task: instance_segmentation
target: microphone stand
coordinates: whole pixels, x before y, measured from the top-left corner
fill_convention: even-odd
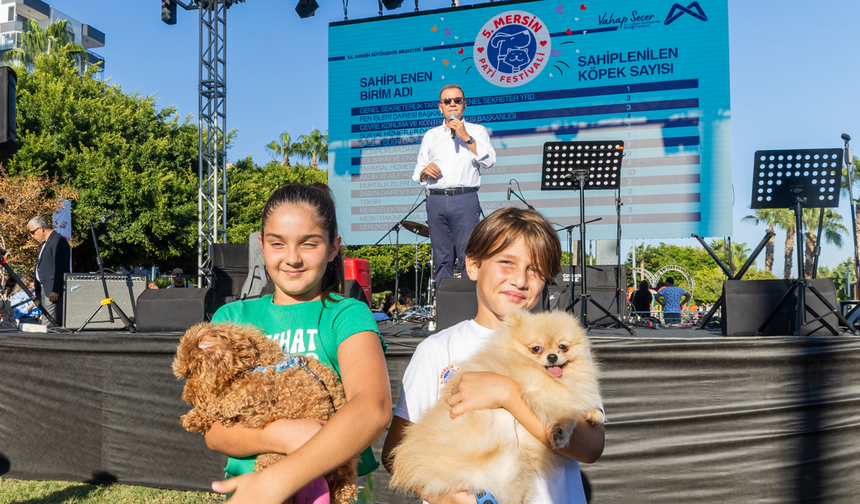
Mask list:
[[[517,191],[512,190],[511,193],[513,195],[522,202],[530,209],[536,211],[536,209],[530,204],[521,196],[517,193]]]
[[[394,318],[396,319],[400,312],[399,293],[399,232],[402,227],[403,222],[416,210],[423,204],[426,202],[427,198],[426,196],[418,203],[399,221],[392,226],[385,235],[382,236],[373,246],[378,246],[393,230],[396,236],[395,255],[395,281],[394,304],[395,302]]]
[[[853,196],[853,182],[852,178],[853,158],[849,144],[851,137],[843,133],[842,137],[845,147],[845,160],[847,176],[852,226],[852,235],[854,243],[854,261],[855,285],[853,296],[856,299],[860,299],[860,249],[858,249],[857,224],[857,219],[855,203]]]
[[[575,283],[574,280],[574,267],[572,263],[574,256],[572,249],[573,246],[572,241],[572,230],[578,227],[583,223],[578,223],[572,225],[556,229],[556,232],[567,231],[569,259],[568,264],[570,269],[568,282],[569,284],[569,293],[570,299],[573,299],[573,291]],[[599,217],[586,222],[586,225],[603,219]],[[585,268],[583,265],[582,270],[582,274],[585,275]],[[562,298],[562,304],[567,305]]]

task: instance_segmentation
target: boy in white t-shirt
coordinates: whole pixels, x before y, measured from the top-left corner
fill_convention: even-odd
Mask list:
[[[466,271],[471,279],[477,282],[478,313],[474,319],[463,322],[429,337],[418,346],[403,377],[400,396],[383,450],[383,463],[390,472],[393,460],[390,452],[401,442],[404,427],[417,420],[440,399],[442,386],[450,375],[458,369],[456,364],[469,358],[488,342],[507,314],[516,310],[531,310],[539,301],[545,282],[560,273],[561,247],[557,235],[547,220],[536,211],[510,207],[498,210],[479,223],[472,233],[466,249]],[[603,425],[591,425],[582,417],[575,429],[568,447],[557,452],[566,457],[566,463],[546,478],[536,476],[534,493],[529,504],[586,504],[578,462],[593,463],[602,455],[605,440]],[[527,431],[549,446],[545,435],[546,429],[520,396],[517,385],[508,377],[489,372],[464,373],[448,402],[452,407],[451,414],[456,416],[471,410],[502,408],[507,409]],[[431,504],[476,504],[475,495],[463,489]]]

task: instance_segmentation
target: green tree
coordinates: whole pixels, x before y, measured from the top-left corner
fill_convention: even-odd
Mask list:
[[[751,222],[756,225],[767,224],[769,232],[774,232],[774,228],[777,222],[779,209],[756,209],[754,214],[745,216],[742,220],[747,222]],[[775,234],[768,241],[765,247],[765,271],[772,272],[775,248]]]
[[[228,211],[227,238],[228,243],[248,243],[249,234],[260,230],[262,211],[270,195],[278,188],[289,183],[300,183],[327,182],[327,171],[301,165],[285,166],[274,160],[261,167],[255,164],[250,156],[228,167],[227,180],[228,185],[227,200]]]
[[[713,251],[730,270],[733,276],[737,271],[746,261],[749,257],[750,249],[746,247],[746,243],[731,242],[731,254],[729,251],[728,241],[725,239],[715,239],[709,244]]]
[[[28,19],[25,23],[18,42],[18,46],[9,50],[3,54],[2,61],[7,64],[16,63],[26,67],[31,67],[38,56],[45,54],[55,54],[73,61],[81,70],[87,60],[87,52],[81,44],[74,42],[74,34],[66,20],[58,20],[48,25],[44,30],[32,19]]]
[[[117,216],[98,227],[100,252],[110,265],[151,264],[166,261],[188,268],[193,265],[197,239],[197,126],[188,118],[180,122],[173,107],[157,110],[154,96],[143,97],[125,93],[119,86],[100,81],[91,76],[98,69],[92,66],[81,74],[67,54],[51,52],[36,55],[30,68],[19,67],[17,95],[17,127],[20,149],[16,154],[0,159],[12,175],[18,173],[55,176],[58,184],[78,189],[79,197],[72,209],[72,237],[81,241],[73,254],[76,269],[86,271],[95,267],[95,257],[88,222],[114,211]]]
[[[328,134],[322,135],[318,129],[314,129],[309,135],[301,135],[298,142],[292,145],[294,152],[300,155],[303,159],[307,159],[311,162],[310,166],[314,168],[318,168],[318,161],[328,163]]]
[[[289,156],[297,153],[293,149],[297,144],[292,143],[290,134],[287,132],[283,132],[278,139],[273,141],[266,145],[266,149],[271,153],[273,157],[279,158],[283,157],[283,166],[287,168],[291,166]]]
[[[804,274],[805,278],[812,278],[814,247],[817,241],[816,236],[818,229],[819,215],[821,209],[815,208],[803,209],[803,219],[805,231],[804,235],[805,239],[805,255]],[[825,208],[823,216],[823,237],[825,242],[835,245],[840,249],[842,246],[842,234],[846,232],[847,228],[842,224],[842,216],[834,211],[830,208]],[[818,237],[819,242],[822,237]]]

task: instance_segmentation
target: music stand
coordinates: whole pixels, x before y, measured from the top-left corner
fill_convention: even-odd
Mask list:
[[[427,198],[426,195],[420,202],[414,205],[412,209],[399,221],[392,226],[374,245],[375,248],[394,230],[396,238],[395,253],[395,281],[394,304],[395,308],[394,313],[394,319],[398,319],[401,312],[399,300],[399,244],[399,232],[404,226],[405,222],[412,222],[406,219],[420,207],[420,206],[426,202]],[[410,231],[414,230],[406,228]]]
[[[631,335],[635,335],[634,331],[621,320],[589,295],[587,289],[584,243],[586,232],[584,191],[594,189],[620,189],[620,169],[623,157],[624,141],[602,141],[550,142],[544,143],[540,190],[580,190],[580,233],[579,262],[582,266],[581,285],[581,292],[564,310],[570,312],[581,300],[582,304],[580,316],[583,326],[588,327],[587,308],[589,302],[610,317],[614,322],[628,331]]]
[[[804,276],[803,224],[802,220],[803,208],[815,208],[838,207],[841,187],[841,149],[806,149],[802,150],[779,150],[755,151],[751,209],[782,208],[793,208],[795,215],[797,264],[798,274],[792,285],[766,319],[756,330],[756,335],[760,335],[790,297],[796,292],[797,298],[794,336],[800,336],[806,319],[806,290],[811,291],[853,334],[857,332],[843,316]],[[823,319],[827,313],[807,322],[811,323]],[[838,335],[839,331],[825,323],[834,335]]]

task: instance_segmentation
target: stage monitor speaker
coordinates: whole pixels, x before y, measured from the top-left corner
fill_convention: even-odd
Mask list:
[[[436,298],[436,324],[437,330],[443,330],[466,320],[474,318],[477,314],[478,306],[476,290],[476,282],[466,278],[442,278],[438,283]]]
[[[237,298],[241,295],[243,284],[248,276],[249,244],[212,244],[210,249],[213,279],[213,287],[220,296]]]
[[[728,336],[753,336],[758,328],[766,319],[792,285],[791,280],[726,280],[724,284],[725,303],[721,322],[722,334]],[[768,325],[762,335],[768,336],[779,335],[793,335],[795,331],[797,296],[795,291]],[[838,331],[838,318],[832,312],[819,321],[803,325],[800,331],[804,335],[813,335],[828,336],[833,335],[828,326]],[[807,291],[805,297],[807,308],[807,318],[811,320],[829,311],[826,307],[811,291]],[[836,290],[831,279],[814,279],[809,282],[831,303],[836,306]]]
[[[12,68],[5,66],[0,68],[0,154],[14,154],[18,149],[16,130],[16,74]]]
[[[594,265],[585,267],[587,278],[587,292],[595,301],[622,320],[627,316],[627,300],[625,292],[627,270],[625,265]],[[562,298],[556,305],[557,309],[565,309],[581,292],[581,274],[582,268],[578,266],[563,266],[560,274],[556,276],[556,286],[550,286],[550,293],[554,289],[563,294]],[[589,324],[606,325],[611,325],[616,322],[596,307],[592,305],[587,310]],[[569,285],[571,270],[574,275],[574,287],[572,295],[565,290]],[[577,317],[580,317],[582,302],[578,302],[572,313]]]
[[[139,332],[164,332],[185,331],[198,323],[210,321],[212,316],[224,303],[223,298],[215,291],[210,288],[188,288],[184,289],[147,289],[138,299],[138,311],[139,315],[136,327]]]
[[[65,273],[64,306],[64,327],[76,329],[83,325],[98,307],[105,297],[100,275],[96,273]],[[105,280],[109,295],[132,322],[136,321],[138,310],[137,300],[141,293],[147,290],[147,277],[143,275],[129,275],[105,274]],[[95,317],[83,330],[122,329],[126,326],[115,311],[114,320],[111,324],[109,310],[105,307],[100,309]]]

